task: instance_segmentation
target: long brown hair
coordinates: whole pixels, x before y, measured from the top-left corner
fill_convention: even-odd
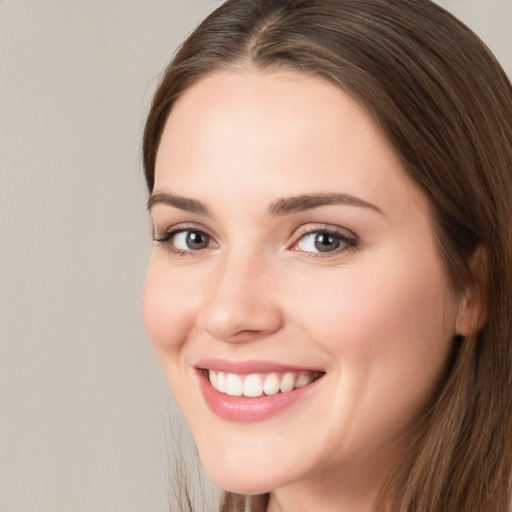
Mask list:
[[[389,477],[388,496],[397,512],[508,512],[510,504],[512,461],[512,86],[500,66],[478,37],[446,11],[427,0],[228,0],[205,20],[185,42],[167,68],[154,97],[144,133],[143,154],[148,189],[153,190],[155,159],[164,125],[173,105],[182,93],[207,74],[217,69],[266,68],[288,68],[329,80],[356,97],[379,124],[402,161],[404,167],[429,200],[438,247],[454,290],[463,291],[469,282],[475,283],[487,310],[487,319],[482,329],[454,342],[452,360],[436,397],[423,418],[408,455]],[[221,511],[265,511],[268,496],[252,498],[226,493]]]

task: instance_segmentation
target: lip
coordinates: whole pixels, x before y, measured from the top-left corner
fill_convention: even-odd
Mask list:
[[[224,420],[245,423],[262,421],[274,416],[303,400],[307,399],[314,391],[324,375],[307,385],[285,393],[280,393],[255,398],[230,396],[220,392],[213,388],[208,380],[207,369],[242,375],[254,373],[264,373],[294,371],[317,371],[314,370],[262,361],[235,362],[227,360],[204,360],[195,365],[199,382],[199,386],[206,403],[212,412]]]
[[[255,373],[280,373],[304,371],[319,372],[323,372],[322,369],[313,368],[288,365],[262,360],[241,361],[218,359],[203,359],[193,366],[200,370],[212,370],[241,375],[247,375]]]

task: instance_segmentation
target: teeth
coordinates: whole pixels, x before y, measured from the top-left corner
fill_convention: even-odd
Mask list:
[[[218,373],[214,371],[210,370],[209,373],[209,378],[210,382],[215,389],[218,389]]]
[[[305,373],[302,373],[297,379],[295,382],[295,388],[298,388],[306,386],[308,384],[312,381],[311,376]]]
[[[211,370],[208,370],[208,378],[213,388],[220,392],[233,396],[260,397],[266,395],[273,395],[279,392],[284,393],[306,386],[321,375],[317,372],[287,372],[283,374],[272,373],[268,374],[252,374],[244,376]]]
[[[218,371],[217,376],[216,389],[222,393],[226,393],[226,374]]]
[[[275,374],[271,374],[266,377],[263,386],[263,390],[266,395],[272,395],[278,393],[280,390],[280,384],[278,375],[274,373]]]
[[[242,396],[243,392],[243,384],[242,380],[239,375],[233,374],[227,374],[226,383],[226,394],[233,396]]]
[[[280,384],[280,390],[283,394],[284,393],[291,391],[294,387],[295,377],[293,373],[287,372],[283,377]]]
[[[260,397],[263,393],[263,383],[261,379],[260,379],[258,375],[250,375],[245,378],[243,385],[243,395],[250,397]]]

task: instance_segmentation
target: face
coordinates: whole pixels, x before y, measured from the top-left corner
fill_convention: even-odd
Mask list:
[[[276,495],[314,489],[325,494],[341,491],[340,482],[352,490],[374,488],[402,451],[407,434],[422,412],[442,377],[456,327],[459,299],[450,291],[434,238],[426,200],[406,174],[376,124],[352,98],[329,82],[288,72],[246,71],[213,73],[195,84],[178,100],[166,124],[157,155],[154,193],[150,202],[156,240],[147,277],[144,308],[146,326],[169,383],[195,439],[203,465],[216,483],[225,489],[247,494],[274,490]]]

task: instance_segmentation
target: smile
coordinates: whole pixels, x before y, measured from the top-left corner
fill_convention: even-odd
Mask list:
[[[320,377],[322,373],[311,371],[302,371],[279,373],[275,372],[266,374],[253,373],[255,374],[242,375],[213,370],[207,370],[208,380],[213,388],[223,394],[235,397],[245,397],[254,398],[273,395],[280,393],[286,393],[306,386]]]
[[[304,403],[311,399],[322,382],[326,372],[315,369],[300,368],[267,361],[240,361],[213,359],[199,361],[194,365],[200,389],[206,404],[213,413],[224,420],[239,422],[256,422],[268,419],[300,403]]]

